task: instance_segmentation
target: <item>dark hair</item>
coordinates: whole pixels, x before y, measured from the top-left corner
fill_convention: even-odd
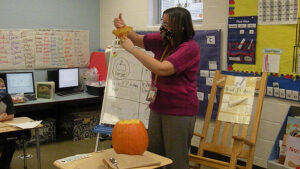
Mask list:
[[[172,29],[173,34],[174,32],[173,41],[173,46],[175,50],[180,44],[189,40],[193,39],[195,32],[193,28],[192,20],[190,12],[186,9],[181,7],[173,7],[175,8],[170,8],[164,11],[163,14],[168,14],[169,16],[169,25]]]

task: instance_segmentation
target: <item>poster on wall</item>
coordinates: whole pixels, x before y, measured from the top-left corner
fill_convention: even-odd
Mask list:
[[[68,30],[46,29],[18,29],[14,30],[8,29],[0,29],[0,70],[32,69],[58,68],[65,67],[87,67],[89,63],[90,59],[89,50],[89,31],[85,30]]]
[[[297,24],[298,12],[298,0],[259,0],[258,3],[258,21],[259,25],[282,24]]]
[[[257,24],[257,16],[250,16],[248,17],[229,17],[228,20],[228,29],[227,58],[227,62],[229,66],[233,64],[233,63],[246,64],[255,64],[255,50],[256,46]]]
[[[196,35],[195,35],[194,39],[198,44],[200,47],[200,53],[201,57],[200,59],[199,70],[197,74],[197,85],[198,89],[197,96],[198,94],[199,105],[198,116],[200,116],[204,117],[205,115],[208,102],[210,95],[211,88],[213,81],[215,70],[219,70],[220,68],[220,53],[221,31],[219,30],[202,30],[200,31],[196,31]],[[217,98],[214,105],[213,110],[212,118],[216,118],[218,107],[218,103],[216,102]],[[219,91],[215,97],[219,98]]]
[[[243,77],[227,76],[227,78],[225,84],[223,97],[221,105],[220,112],[218,118],[218,120],[223,121],[234,123],[245,124],[249,124],[251,116],[254,98],[256,82],[257,81],[257,77]]]
[[[266,72],[279,73],[280,63],[280,58],[283,53],[283,49],[267,48],[263,48],[263,59],[262,72]]]

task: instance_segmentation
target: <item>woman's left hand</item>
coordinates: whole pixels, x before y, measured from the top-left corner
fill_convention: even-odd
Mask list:
[[[120,39],[121,41],[121,45],[123,48],[129,52],[132,52],[130,51],[134,48],[134,44],[133,43],[129,38],[125,37]]]

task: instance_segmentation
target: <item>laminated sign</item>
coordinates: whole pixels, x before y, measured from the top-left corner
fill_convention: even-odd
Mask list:
[[[252,108],[254,99],[255,89],[257,78],[258,77],[243,77],[227,76],[227,78],[225,84],[223,97],[219,115],[217,120],[224,121],[234,123],[249,124],[251,116]]]

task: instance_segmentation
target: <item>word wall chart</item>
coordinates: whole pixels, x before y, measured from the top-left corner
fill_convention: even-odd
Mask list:
[[[31,29],[26,30],[0,30],[0,70],[33,69],[55,68],[72,67],[87,67],[89,63],[89,32],[82,30],[73,30]]]

